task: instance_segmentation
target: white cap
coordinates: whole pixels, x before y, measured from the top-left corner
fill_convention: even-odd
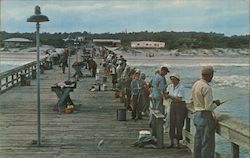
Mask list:
[[[170,79],[172,77],[178,78],[176,79],[180,80],[180,76],[176,73],[174,73],[170,75]]]

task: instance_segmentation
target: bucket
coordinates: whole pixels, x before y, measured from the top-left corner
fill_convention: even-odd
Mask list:
[[[121,97],[120,96],[120,91],[115,91],[114,93],[114,97],[117,98]]]
[[[117,109],[117,120],[120,121],[126,121],[126,109],[122,108],[124,109]]]
[[[103,82],[107,82],[107,76],[103,76]]]
[[[107,85],[103,84],[103,90],[106,91],[107,91]]]
[[[101,89],[101,85],[100,84],[96,84],[95,86],[95,90],[98,91],[102,90]]]
[[[107,85],[103,84],[101,87],[102,92],[103,91],[107,91]]]
[[[100,79],[100,77],[97,73],[96,77],[96,81],[99,81]]]
[[[26,86],[30,86],[31,84],[31,80],[26,80],[25,86],[26,84]]]
[[[151,132],[147,130],[143,130],[139,131],[139,139],[145,137],[150,137],[151,136]]]

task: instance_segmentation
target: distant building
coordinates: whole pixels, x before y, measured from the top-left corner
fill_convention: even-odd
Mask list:
[[[22,38],[11,38],[9,39],[4,40],[4,46],[7,48],[24,47],[22,46],[31,46],[33,41],[28,39]]]
[[[147,41],[132,41],[131,43],[131,47],[134,48],[164,48],[165,46],[165,42],[161,42]]]
[[[93,43],[97,46],[107,46],[116,47],[121,45],[121,40],[111,39],[93,39]]]

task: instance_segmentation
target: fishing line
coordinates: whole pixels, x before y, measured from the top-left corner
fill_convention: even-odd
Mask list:
[[[227,99],[226,99],[222,101],[221,100],[221,104],[225,104],[224,103],[236,100],[240,99],[244,97],[244,95],[242,96],[238,96]]]

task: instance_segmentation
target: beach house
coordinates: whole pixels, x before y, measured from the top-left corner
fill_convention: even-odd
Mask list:
[[[23,47],[27,47],[32,45],[33,41],[28,39],[22,38],[8,38],[10,39],[5,39],[4,42],[4,47],[7,48],[12,48]]]
[[[131,47],[134,48],[164,48],[165,46],[165,42],[161,42],[149,41],[132,41],[131,43]]]
[[[93,43],[97,46],[104,46],[117,47],[121,45],[121,40],[113,39],[93,39]]]

